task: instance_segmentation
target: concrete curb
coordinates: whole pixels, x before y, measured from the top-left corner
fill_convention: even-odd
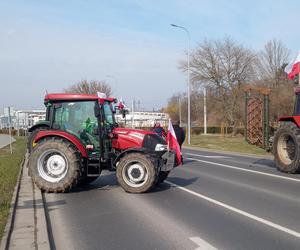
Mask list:
[[[5,227],[2,239],[1,238],[0,250],[4,250],[9,249],[9,245],[14,224],[18,198],[20,187],[21,179],[23,171],[24,164],[26,159],[26,157],[25,155],[21,163],[19,172],[18,174],[17,183],[15,187],[10,205],[10,209],[8,219],[7,217],[7,222]]]
[[[42,193],[35,185],[32,180],[25,171],[28,163],[28,154],[26,154],[22,165],[15,190],[8,222],[7,223],[3,239],[2,240],[0,250],[17,249],[50,249],[49,240],[45,215],[45,205],[42,198]]]
[[[268,159],[274,159],[273,155],[261,155],[251,154],[235,152],[228,151],[216,150],[204,148],[189,146],[183,146],[183,149],[189,149],[198,151],[202,151],[212,153],[218,153],[226,155],[242,156],[247,157],[255,158],[259,159],[263,158]]]

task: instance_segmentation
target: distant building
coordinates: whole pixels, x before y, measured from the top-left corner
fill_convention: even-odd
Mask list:
[[[141,112],[133,112],[135,113],[130,112],[130,113],[126,115],[125,119],[119,114],[116,115],[116,120],[118,123],[122,123],[124,126],[129,127],[153,127],[155,122],[159,122],[163,126],[168,126],[168,120],[169,118],[168,114],[159,112],[148,112],[145,111]]]
[[[24,129],[26,130],[38,122],[46,119],[46,110],[16,110],[12,107],[9,108],[11,109],[5,108],[4,115],[0,115],[0,129],[8,128],[10,123],[12,128],[16,129]],[[163,126],[168,126],[168,121],[169,117],[166,113],[147,111],[137,112],[127,114],[124,119],[121,114],[116,114],[116,121],[123,126],[130,127],[153,127],[155,122],[159,122]]]
[[[37,123],[37,122],[41,120],[45,120],[46,116],[46,110],[16,110],[12,107],[8,108],[4,108],[4,114],[0,116],[0,129],[8,128],[10,123],[12,127],[16,129],[25,129],[25,130]]]

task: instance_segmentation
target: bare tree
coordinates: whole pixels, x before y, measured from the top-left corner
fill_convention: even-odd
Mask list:
[[[284,67],[288,62],[290,55],[290,50],[285,47],[283,43],[279,40],[273,39],[266,43],[263,50],[259,52],[258,71],[260,74],[261,79],[267,82],[268,87],[277,87],[280,83],[282,81],[286,78],[284,71]]]
[[[170,117],[173,121],[178,120],[179,120],[179,99],[181,99],[183,103],[186,99],[182,94],[178,93],[176,94],[174,94],[169,98],[167,106],[165,108],[164,107],[162,111],[168,113]],[[187,105],[183,105],[181,102],[181,107],[183,108]]]
[[[251,51],[236,43],[232,40],[228,38],[222,39],[224,40],[204,41],[192,54],[190,67],[192,74],[192,81],[196,84],[205,85],[210,89],[215,92],[218,101],[220,102],[222,110],[220,110],[224,120],[228,122],[232,126],[236,128],[239,119],[240,99],[243,98],[242,87],[245,84],[251,82],[254,78],[254,63],[256,60],[256,56]],[[186,62],[180,66],[184,70],[186,70]]]
[[[86,80],[81,80],[81,81],[63,90],[67,93],[73,93],[92,94],[96,94],[97,92],[101,92],[106,94],[107,96],[111,96],[112,92],[111,86],[104,81],[100,81],[94,80],[90,81]]]

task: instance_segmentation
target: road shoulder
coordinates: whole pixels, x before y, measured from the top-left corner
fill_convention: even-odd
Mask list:
[[[204,152],[213,153],[221,154],[226,155],[248,157],[260,159],[264,158],[267,159],[271,159],[273,160],[274,158],[272,154],[261,155],[253,154],[241,153],[237,152],[225,151],[219,150],[215,150],[204,148],[197,147],[193,146],[188,146],[184,145],[183,148],[183,149],[187,149],[192,150]]]

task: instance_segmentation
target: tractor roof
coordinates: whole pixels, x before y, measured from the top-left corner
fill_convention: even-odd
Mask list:
[[[100,98],[96,95],[89,94],[85,94],[59,93],[49,93],[51,94],[46,94],[44,100],[46,102],[65,101],[95,101],[100,99],[102,101],[107,101],[112,102],[116,99],[114,98]]]

